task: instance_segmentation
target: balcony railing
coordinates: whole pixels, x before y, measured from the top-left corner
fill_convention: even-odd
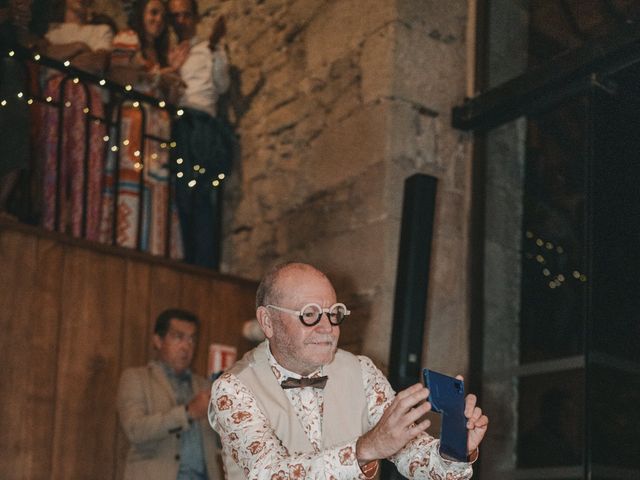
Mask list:
[[[219,196],[226,171],[204,173],[204,168],[200,167],[188,172],[181,167],[183,160],[176,155],[177,146],[171,135],[171,125],[185,112],[166,101],[137,91],[130,85],[121,85],[112,81],[106,76],[98,76],[20,46],[0,52],[3,62],[16,62],[24,73],[24,88],[0,100],[0,110],[10,102],[26,102],[31,120],[46,119],[50,129],[53,122],[56,128],[42,136],[44,125],[38,125],[40,139],[32,132],[31,143],[35,154],[22,185],[22,204],[18,215],[21,220],[78,237],[131,248],[171,258],[181,258],[179,222],[175,204],[175,187],[181,181],[190,189],[201,180],[208,179],[210,188]],[[135,162],[132,169],[123,169],[123,151],[126,147],[132,152]],[[82,156],[80,168],[73,168],[65,163],[69,154]],[[150,181],[164,186],[162,195],[153,195],[148,185]],[[138,117],[139,128],[126,128],[132,114]],[[158,220],[152,225],[151,212],[163,212],[164,219]],[[217,233],[212,249],[219,249],[219,227]],[[49,195],[42,193],[47,190],[43,178],[49,180]],[[95,161],[91,154],[99,151],[100,161]],[[123,222],[128,230],[129,235],[123,235]],[[136,195],[138,200],[131,201],[126,198]],[[155,241],[149,237],[155,228]],[[57,82],[50,82],[52,75],[57,77]],[[130,216],[123,219],[123,210]],[[57,89],[51,93],[52,83]],[[157,128],[160,121],[165,128]],[[158,226],[164,230],[160,236]],[[48,83],[41,85],[43,79]]]

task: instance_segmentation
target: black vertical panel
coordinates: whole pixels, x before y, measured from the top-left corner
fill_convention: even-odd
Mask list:
[[[393,325],[389,366],[389,379],[394,389],[398,391],[418,382],[420,378],[423,339],[424,331],[435,205],[437,178],[422,174],[415,174],[405,181],[398,264],[396,278]],[[391,463],[385,461],[382,466],[381,478],[385,480],[403,478]]]
[[[594,480],[604,479],[603,468],[616,468],[620,478],[637,478],[640,470],[640,444],[637,440],[637,433],[640,429],[640,413],[637,407],[640,396],[640,210],[640,66],[635,65],[620,72],[612,78],[612,88],[596,91],[594,111],[594,152],[592,165],[590,215],[592,226],[589,236],[591,251],[589,282],[591,290],[587,358],[588,399],[587,442],[590,476]]]
[[[427,295],[437,179],[423,174],[416,174],[406,179],[405,184],[398,264],[396,278],[393,325],[389,366],[389,379],[396,392],[417,382],[420,377],[421,362]]]

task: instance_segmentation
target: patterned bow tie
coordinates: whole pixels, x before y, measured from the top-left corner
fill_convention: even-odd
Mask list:
[[[311,387],[323,389],[325,387],[328,377],[326,376],[317,376],[319,377],[304,378],[285,378],[281,383],[281,387],[284,389],[298,388]]]

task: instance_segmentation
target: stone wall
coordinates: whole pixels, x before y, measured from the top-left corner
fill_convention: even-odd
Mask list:
[[[384,369],[388,356],[404,178],[418,171],[439,177],[439,186],[430,293],[427,359],[430,365],[450,371],[465,371],[467,348],[467,243],[470,161],[470,139],[450,128],[450,108],[463,99],[465,79],[465,32],[467,7],[465,1],[413,0],[236,0],[219,3],[218,9],[227,17],[230,57],[237,72],[236,87],[229,97],[231,118],[237,123],[242,145],[241,159],[226,187],[223,271],[256,279],[272,263],[290,259],[308,260],[328,272],[335,284],[340,298],[354,310],[353,322],[343,328],[343,345],[372,356]],[[207,0],[200,3],[207,10]]]
[[[273,263],[293,259],[308,261],[326,271],[334,282],[340,298],[355,312],[341,334],[344,347],[370,355],[384,370],[388,359],[404,178],[420,171],[439,178],[425,346],[427,364],[451,373],[466,370],[468,344],[467,278],[468,222],[470,191],[470,138],[450,128],[450,107],[461,102],[464,94],[467,1],[459,0],[199,0],[200,10],[204,17],[199,32],[204,37],[219,13],[227,19],[227,41],[233,69],[233,84],[223,107],[237,127],[241,145],[240,156],[226,185],[222,271],[256,279]]]

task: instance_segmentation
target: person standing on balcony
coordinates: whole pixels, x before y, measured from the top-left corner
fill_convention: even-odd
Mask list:
[[[173,155],[173,167],[176,172],[176,196],[184,244],[185,259],[188,263],[217,269],[219,261],[219,244],[220,230],[219,205],[221,198],[220,183],[228,173],[235,140],[230,128],[216,116],[216,106],[219,95],[227,91],[230,82],[228,61],[223,41],[225,34],[225,25],[223,16],[218,18],[208,41],[198,39],[196,32],[199,19],[197,0],[170,0],[168,5],[173,27],[179,41],[178,48],[188,48],[188,57],[178,71],[186,87],[178,103],[185,112],[174,124],[172,133],[177,145]]]
[[[65,71],[48,71],[43,96],[49,104],[44,105],[41,134],[43,177],[42,223],[45,228],[69,233],[77,237],[83,236],[92,240],[98,240],[99,232],[104,146],[101,139],[107,133],[103,122],[86,121],[87,115],[104,118],[104,109],[99,87],[88,84],[86,91],[83,85],[71,80]],[[65,0],[58,22],[52,23],[45,35],[48,44],[44,53],[60,61],[69,61],[73,67],[95,74],[103,73],[107,65],[113,34],[107,25],[89,25],[89,15],[93,0]],[[62,102],[62,108],[58,108],[51,102]],[[86,188],[86,209],[84,208]],[[59,116],[63,115],[61,124]]]
[[[169,164],[170,118],[166,110],[154,105],[143,103],[136,105],[129,101],[122,104],[119,145],[113,144],[109,150],[105,178],[105,188],[100,240],[109,244],[113,238],[114,187],[117,160],[119,156],[117,217],[115,244],[136,249],[140,240],[141,250],[158,255],[165,254],[167,229],[171,229],[169,253],[172,258],[181,258],[182,250],[178,218],[173,201],[169,206]],[[109,75],[111,79],[123,85],[131,85],[135,90],[169,102],[175,101],[178,96],[182,83],[177,72],[188,51],[177,49],[170,55],[165,3],[159,0],[138,0],[133,6],[129,20],[129,29],[120,32],[114,37]],[[140,201],[142,209],[141,229],[138,228]],[[167,208],[172,209],[170,225],[167,222]],[[143,187],[141,192],[139,181],[143,175]],[[114,131],[111,136],[112,143],[117,139]]]
[[[210,397],[210,382],[190,370],[195,351],[199,326],[199,319],[188,311],[169,309],[162,312],[156,321],[152,343],[158,354],[158,359],[142,367],[127,368],[121,375],[117,396],[117,408],[121,425],[130,444],[125,466],[124,480],[152,479],[157,480],[221,480],[223,475],[219,472],[217,438],[207,423],[207,408]]]

